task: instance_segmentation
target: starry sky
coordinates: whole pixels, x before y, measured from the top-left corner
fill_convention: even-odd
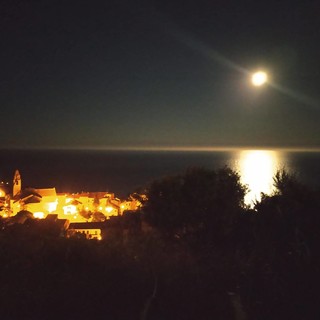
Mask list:
[[[320,6],[318,1],[244,1],[218,0],[212,1],[134,0],[84,1],[36,0],[25,1],[12,0],[0,2],[0,111],[1,125],[0,148],[99,148],[234,147],[291,147],[320,148]],[[268,85],[256,89],[249,83],[250,73],[260,68],[268,72],[270,81]]]

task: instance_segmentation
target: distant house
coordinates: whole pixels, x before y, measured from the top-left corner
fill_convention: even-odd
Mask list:
[[[1,215],[7,217],[13,216],[22,210],[31,212],[35,218],[43,219],[49,214],[56,213],[60,219],[67,219],[73,222],[99,222],[107,220],[113,217],[121,215],[126,211],[133,211],[139,209],[141,202],[138,198],[132,196],[125,201],[121,202],[121,200],[115,197],[114,193],[106,192],[96,192],[66,193],[57,193],[55,187],[42,189],[36,188],[22,188],[22,181],[20,173],[16,169],[13,180],[13,190],[11,198],[8,194],[8,202],[2,195],[6,192],[0,190],[0,205]]]
[[[10,206],[14,215],[23,210],[27,211],[34,212],[33,208],[35,207],[38,208],[38,205],[41,201],[42,196],[33,188],[26,188],[24,189],[19,191],[12,197]]]
[[[57,205],[57,196],[55,188],[38,189],[32,188],[26,188],[19,191],[13,198],[11,202],[11,207],[14,214],[22,210],[26,210],[32,212],[36,218],[44,218],[46,215],[56,211]]]
[[[82,235],[83,236],[87,239],[94,239],[101,240],[102,238],[102,232],[105,228],[105,226],[106,226],[104,222],[92,222],[88,223],[70,223],[69,227],[67,231],[67,237],[73,237],[78,235]]]
[[[49,212],[50,213],[56,211],[57,205],[58,199],[57,201],[57,196],[56,189],[53,187],[54,188],[36,189],[37,193],[41,195],[42,199],[42,207],[45,212]]]
[[[84,211],[93,213],[96,212],[101,212],[107,219],[112,216],[116,216],[120,214],[120,209],[121,201],[117,198],[115,198],[113,193],[101,192],[81,192],[83,193],[72,194],[72,199],[78,201],[77,211]]]
[[[0,185],[0,211],[2,216],[6,217],[8,214],[7,215],[7,210],[9,206],[10,198],[8,190],[8,183],[1,182]]]

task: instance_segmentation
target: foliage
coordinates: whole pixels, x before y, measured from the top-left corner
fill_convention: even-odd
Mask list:
[[[243,196],[246,189],[240,184],[238,175],[226,167],[217,171],[194,168],[183,174],[156,181],[150,186],[144,212],[126,212],[121,216],[108,220],[105,237],[102,241],[88,240],[80,238],[64,239],[47,224],[40,224],[35,220],[28,220],[23,224],[1,222],[0,235],[0,299],[1,319],[89,319],[94,314],[95,319],[128,319],[132,320],[183,319],[278,320],[311,320],[320,318],[319,305],[320,234],[318,230],[320,223],[320,198],[318,193],[305,187],[293,176],[284,171],[277,173],[275,177],[276,192],[270,195],[264,195],[253,209],[243,209]],[[142,216],[153,224],[153,229],[143,232],[141,226]]]
[[[0,276],[1,288],[0,297],[1,319],[55,319],[59,318],[82,319],[91,318],[93,313],[95,319],[123,319],[138,320],[151,296],[154,297],[145,319],[207,319],[209,314],[218,319],[230,319],[230,304],[218,274],[210,276],[215,280],[208,286],[208,272],[200,272],[196,262],[183,246],[166,242],[155,233],[135,235],[126,241],[121,241],[121,236],[107,241],[90,241],[83,239],[68,239],[43,235],[32,232],[20,223],[11,228],[0,232]],[[155,280],[158,288],[154,290]],[[214,305],[209,301],[215,301]]]
[[[200,232],[217,236],[229,233],[237,219],[244,206],[244,196],[246,192],[246,187],[241,184],[239,175],[227,167],[216,171],[200,168],[190,168],[184,174],[167,177],[153,182],[149,188],[147,194],[148,200],[143,209],[145,219],[150,224],[168,235],[182,236],[188,234],[196,233]]]
[[[315,281],[318,277],[319,257],[318,253],[320,242],[318,227],[320,223],[320,204],[318,194],[300,183],[294,174],[290,174],[284,170],[279,170],[274,177],[275,192],[271,195],[263,195],[261,201],[256,204],[254,214],[250,216],[251,236],[251,248],[245,252],[247,257],[243,271],[243,299],[252,318],[260,318],[263,311],[265,319],[308,319],[311,314],[316,315],[317,304],[314,299],[319,288]]]
[[[282,169],[277,171],[273,179],[274,185],[276,189],[274,195],[278,195],[289,196],[292,198],[301,196],[308,191],[306,187],[299,182],[297,178],[296,173],[290,173],[284,169]]]

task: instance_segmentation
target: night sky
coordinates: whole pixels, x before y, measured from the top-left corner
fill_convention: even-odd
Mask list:
[[[1,125],[0,148],[51,148],[200,147],[320,147],[320,6],[318,1],[230,1],[226,0],[194,1],[137,1],[131,0],[79,1],[25,1],[9,0],[0,3],[0,111]],[[249,80],[250,73],[258,69],[267,70],[271,84],[258,88],[253,87]]]

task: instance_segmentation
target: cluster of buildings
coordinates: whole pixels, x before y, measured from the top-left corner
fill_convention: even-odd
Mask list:
[[[63,221],[71,231],[68,233],[79,232],[86,234],[88,238],[101,238],[101,230],[96,228],[97,224],[108,220],[112,217],[122,215],[124,211],[135,211],[140,208],[141,202],[135,197],[131,195],[127,200],[122,201],[109,192],[99,192],[63,193],[57,193],[55,187],[42,189],[30,188],[22,188],[22,181],[20,173],[17,169],[14,174],[12,192],[10,192],[8,183],[0,183],[0,215],[4,218],[13,218],[26,213],[37,219]],[[70,226],[77,227],[70,229]]]

